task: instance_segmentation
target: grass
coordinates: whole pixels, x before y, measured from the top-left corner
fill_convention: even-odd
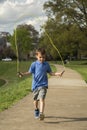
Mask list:
[[[17,76],[16,63],[17,62],[14,61],[10,62],[0,62],[0,80],[1,78],[0,83],[0,111],[2,111],[9,108],[11,106],[17,102],[25,96],[31,91],[31,84],[32,80],[31,76],[29,77],[18,78]],[[68,63],[70,64],[66,64],[66,67],[68,67],[75,70],[80,73],[85,81],[87,82],[87,61],[72,61],[70,62]],[[30,62],[26,62],[27,61],[23,62],[20,62],[20,70],[23,72],[27,71],[32,61]],[[55,71],[56,71],[56,70],[55,66],[51,65],[52,70]],[[5,85],[4,82],[7,81],[7,82]],[[58,63],[56,62],[50,62],[53,63]]]
[[[32,80],[31,76],[29,77],[23,77],[21,78],[17,77],[16,62],[14,61],[10,62],[0,62],[0,79],[5,79],[3,80],[7,81],[7,83],[3,85],[2,82],[4,81],[0,80],[0,111],[2,111],[9,108],[11,106],[15,103],[17,102],[25,96],[31,91],[31,84]],[[24,61],[26,62],[20,62],[20,71],[24,72],[27,71],[31,63],[32,62],[28,62]],[[54,71],[56,70],[54,66],[52,64],[51,66],[52,70]]]
[[[80,72],[81,77],[82,75],[83,80],[85,80],[87,84],[87,60],[81,60],[79,61],[69,61],[69,63],[65,64],[65,66],[77,71],[79,74]],[[56,64],[60,64],[61,66],[62,62],[60,61],[51,61],[51,63]]]
[[[87,60],[82,60],[84,61],[70,61],[67,65],[66,63],[66,67],[68,67],[75,70],[80,73],[84,80],[87,82]]]
[[[0,111],[4,110],[5,109],[6,109],[19,100],[25,96],[30,92],[31,88],[31,77],[27,78],[25,77],[21,78],[17,77],[16,64],[16,62],[0,62],[0,80],[1,78],[2,79],[6,80],[7,82],[7,84],[2,85],[1,81],[2,83],[1,79],[0,81]],[[29,66],[30,66],[30,62],[26,63],[28,62],[23,62],[19,65],[21,65],[20,68],[21,71],[27,71]]]

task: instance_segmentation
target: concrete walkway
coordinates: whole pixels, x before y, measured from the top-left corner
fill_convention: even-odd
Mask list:
[[[7,110],[4,110],[6,111],[0,113],[0,130],[87,130],[87,85],[82,79],[80,75],[76,72],[70,69],[67,69],[66,67],[66,71],[63,76],[63,77],[60,78],[56,77],[51,77],[49,80],[49,87],[46,100],[45,115],[46,116],[43,122],[36,119],[34,119],[33,112],[33,105],[32,101],[33,101],[31,92],[28,96],[27,96],[21,100],[16,104]],[[62,67],[60,66],[55,66],[59,69],[62,70]]]

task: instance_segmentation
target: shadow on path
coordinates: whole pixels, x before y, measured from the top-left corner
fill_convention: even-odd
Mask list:
[[[46,116],[45,118],[47,119],[53,119],[52,121],[47,121],[45,123],[49,123],[49,124],[57,124],[57,123],[63,123],[63,122],[79,122],[79,121],[87,121],[87,117],[83,117],[83,118],[82,117],[81,118],[80,117],[78,118],[77,117],[58,117],[58,116]],[[55,121],[55,120],[58,120],[58,121]],[[54,121],[53,120],[54,120]]]

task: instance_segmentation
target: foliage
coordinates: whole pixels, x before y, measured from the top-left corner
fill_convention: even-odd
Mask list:
[[[58,55],[55,54],[55,50],[53,50],[53,49],[49,44],[49,42],[45,34],[45,31],[47,31],[47,32],[53,41],[55,45],[59,50],[64,57],[65,59],[68,55],[70,57],[75,56],[77,58],[81,58],[81,55],[87,55],[87,20],[87,12],[86,14],[87,1],[83,0],[77,0],[73,1],[67,0],[49,0],[51,1],[47,1],[44,5],[44,10],[46,10],[46,13],[48,17],[48,19],[45,25],[43,26],[44,30],[43,34],[41,35],[40,46],[46,46],[46,44],[48,45],[47,50],[48,51],[51,53],[52,56],[54,54],[53,58],[58,58]],[[49,48],[51,47],[51,50],[49,51]]]
[[[86,26],[87,28],[87,10],[86,12],[87,6],[87,1],[85,0],[71,0],[73,1],[69,0],[51,0],[49,1],[44,4],[44,8],[49,16],[49,14],[51,14],[51,18],[54,14],[56,19],[60,19],[61,22],[63,17],[64,22],[67,23],[75,23],[79,25],[79,27],[83,27],[80,25]]]
[[[16,43],[18,48],[19,58],[22,59],[22,57],[26,56],[24,55],[28,56],[30,51],[34,49],[36,46],[38,42],[38,33],[34,28],[32,25],[18,25],[16,29],[17,30],[14,30],[13,36],[11,38],[11,42],[12,46],[16,53],[16,49],[15,44]],[[34,47],[33,44],[35,42],[36,40],[36,43]]]
[[[77,58],[80,58],[80,55],[84,53],[83,52],[85,53],[87,51],[84,51],[86,47],[82,46],[87,42],[87,38],[85,36],[80,30],[76,24],[71,25],[67,25],[63,24],[58,25],[56,21],[52,19],[48,21],[47,21],[44,27],[43,26],[44,31],[41,35],[40,42],[39,46],[44,46],[46,48],[48,55],[52,55],[50,57],[55,60],[55,59],[59,59],[59,55],[58,54],[55,50],[51,45],[49,40],[46,34],[46,31],[50,37],[55,45],[57,47],[61,54],[64,59],[73,57],[73,56]]]

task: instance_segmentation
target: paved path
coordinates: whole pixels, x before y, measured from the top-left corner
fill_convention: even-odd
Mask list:
[[[45,114],[46,116],[43,122],[33,118],[33,111],[32,94],[30,94],[21,100],[16,104],[7,110],[4,110],[6,111],[0,113],[0,130],[87,130],[87,85],[82,79],[80,75],[74,71],[66,68],[66,72],[64,73],[63,77],[60,78],[56,77],[51,77],[49,80],[49,87],[46,100]],[[61,66],[55,66],[58,68],[62,69]]]

